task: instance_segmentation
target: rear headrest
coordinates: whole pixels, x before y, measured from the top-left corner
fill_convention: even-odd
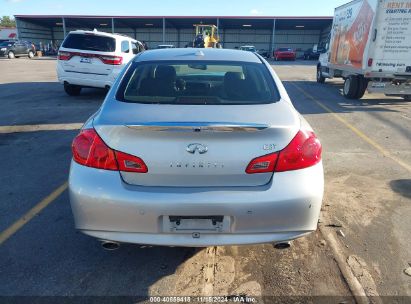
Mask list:
[[[175,67],[164,65],[159,65],[156,69],[155,74],[155,78],[160,79],[158,78],[165,79],[175,79],[176,77],[176,72],[174,68]]]
[[[240,72],[226,72],[225,76],[224,77],[224,89],[226,97],[226,98],[231,99],[243,99],[246,95],[246,93],[249,88],[248,82],[244,79],[244,74]]]
[[[224,82],[231,82],[241,80],[243,79],[243,73],[239,72],[226,72],[224,78]]]

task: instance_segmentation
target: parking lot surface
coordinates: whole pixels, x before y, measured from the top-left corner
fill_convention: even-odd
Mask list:
[[[398,98],[367,94],[361,101],[346,100],[341,94],[342,81],[331,80],[322,85],[315,82],[315,61],[277,62],[272,66],[283,81],[295,107],[310,123],[322,142],[326,185],[320,224],[321,229],[305,238],[294,241],[290,250],[276,250],[269,244],[250,246],[237,246],[198,248],[156,247],[125,244],[115,251],[104,251],[96,240],[75,231],[66,188],[71,153],[70,146],[79,126],[100,106],[105,96],[103,91],[87,89],[78,97],[68,97],[56,79],[54,59],[34,59],[0,60],[0,220],[0,296],[132,296],[147,299],[151,296],[202,295],[243,295],[265,297],[265,303],[273,300],[272,296],[301,297],[309,299],[353,302],[349,281],[341,267],[349,269],[367,296],[411,296],[411,278],[403,271],[411,266],[411,176],[411,104]],[[336,243],[330,244],[328,234]]]

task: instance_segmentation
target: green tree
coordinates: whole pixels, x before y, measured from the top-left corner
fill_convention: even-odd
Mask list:
[[[15,20],[8,16],[2,16],[4,17],[0,17],[0,26],[7,27],[16,27],[16,23]]]

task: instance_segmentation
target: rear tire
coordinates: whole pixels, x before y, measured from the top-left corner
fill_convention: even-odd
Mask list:
[[[33,51],[29,51],[28,53],[28,57],[31,59],[34,58],[34,52]]]
[[[76,96],[80,95],[82,87],[76,85],[64,84],[64,89],[66,93],[70,96]]]
[[[358,76],[357,78],[358,82],[358,87],[357,92],[355,98],[357,99],[361,99],[364,95],[368,85],[368,80],[366,79],[362,76]]]
[[[351,75],[345,79],[343,90],[343,94],[346,98],[351,99],[357,99],[358,88],[359,86],[359,81],[357,76]]]
[[[321,67],[317,67],[317,72],[316,77],[317,83],[324,83],[325,81],[325,77],[323,76],[321,71]]]
[[[15,55],[13,51],[9,51],[8,56],[9,59],[14,59],[15,57]]]

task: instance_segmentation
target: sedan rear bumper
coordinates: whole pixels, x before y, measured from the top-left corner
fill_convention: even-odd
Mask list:
[[[213,246],[234,245],[258,244],[267,243],[277,243],[292,240],[307,235],[313,231],[303,231],[276,233],[261,233],[239,234],[220,234],[200,233],[200,238],[196,238],[192,237],[192,234],[159,234],[137,233],[115,232],[99,231],[81,230],[84,233],[102,240],[108,240],[123,243],[129,243],[172,246],[201,247]]]
[[[86,167],[72,161],[69,182],[69,191],[71,204],[77,229],[89,235],[102,239],[123,242],[158,245],[195,246],[246,244],[287,241],[303,236],[316,229],[323,195],[323,169],[321,163],[307,169],[279,173],[275,173],[271,182],[265,186],[253,187],[219,187],[197,188],[165,187],[144,187],[128,185],[122,181],[119,172],[102,170]],[[174,231],[167,225],[169,216],[224,216],[226,225],[220,232],[196,230]]]

